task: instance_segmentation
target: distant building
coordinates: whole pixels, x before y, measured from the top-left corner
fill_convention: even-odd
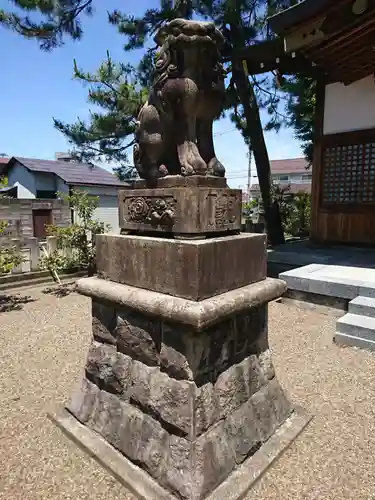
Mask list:
[[[55,155],[55,160],[58,161],[71,162],[75,162],[75,160],[71,154],[66,152],[56,152]]]
[[[311,171],[307,169],[308,165],[307,161],[303,158],[293,158],[295,159],[275,160],[270,161],[272,180],[276,183],[283,187],[290,187],[289,192],[295,194],[302,192],[305,193],[311,193],[311,186],[312,176]],[[260,189],[258,184],[253,184],[250,189],[251,199],[256,199],[260,198]]]
[[[13,189],[14,193],[12,197],[20,199],[41,199],[52,200],[57,198],[57,192],[69,193],[71,190],[84,191],[99,197],[99,205],[95,212],[95,218],[111,226],[112,231],[119,232],[118,198],[118,190],[129,186],[129,184],[121,182],[114,174],[102,168],[96,166],[70,161],[66,159],[57,161],[16,157],[12,157],[7,161],[0,161],[0,177],[4,174],[8,179],[8,190]],[[51,220],[51,213],[39,213],[47,220]],[[74,221],[78,215],[72,213]],[[34,236],[43,237],[42,233]]]

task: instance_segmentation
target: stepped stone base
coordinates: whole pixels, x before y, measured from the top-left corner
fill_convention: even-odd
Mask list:
[[[239,235],[187,241],[138,235],[122,236],[106,234],[99,237],[97,243],[98,277],[81,279],[77,284],[78,291],[92,299],[92,341],[87,358],[84,377],[67,407],[67,413],[58,419],[59,425],[145,500],[169,500],[237,499],[251,483],[256,470],[260,474],[286,445],[288,435],[292,440],[308,421],[298,417],[276,378],[268,343],[268,303],[282,295],[286,289],[284,281],[266,278],[266,248],[264,235]],[[244,474],[242,467],[250,467],[250,473]]]
[[[69,411],[64,410],[57,416],[49,415],[50,419],[72,440],[112,474],[117,480],[138,497],[143,500],[175,500],[179,498],[170,493],[147,473],[128,459],[111,445],[100,435],[86,426],[81,424]],[[210,494],[205,499],[210,500],[235,500],[242,499],[254,484],[293,442],[310,422],[311,416],[307,415],[302,408],[295,408],[292,414],[260,448],[240,465]]]
[[[72,417],[61,417],[59,425],[68,427],[67,432],[79,439],[81,424],[90,441],[103,438],[114,454],[123,457],[122,467],[136,466],[142,475],[157,485],[158,494],[149,494],[146,499],[169,498],[188,500],[200,500],[208,497],[264,445],[293,414],[293,409],[276,378],[267,341],[267,309],[269,301],[280,296],[285,287],[282,281],[269,279],[198,302],[170,296],[96,278],[86,278],[78,282],[78,291],[92,298],[93,340],[89,351],[83,379],[67,408]],[[140,494],[139,485],[130,483],[131,488]],[[73,416],[78,425],[72,424]]]

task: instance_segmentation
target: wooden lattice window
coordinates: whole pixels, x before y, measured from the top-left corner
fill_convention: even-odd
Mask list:
[[[370,203],[375,203],[375,142],[356,144],[330,145],[325,147],[323,154],[323,183],[322,187],[323,197],[323,203],[328,204],[340,203],[345,204]]]

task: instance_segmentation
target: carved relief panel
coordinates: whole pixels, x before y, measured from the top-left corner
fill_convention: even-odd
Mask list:
[[[241,191],[224,188],[185,187],[181,188],[136,189],[120,191],[119,198],[120,227],[124,230],[143,232],[171,232],[175,234],[192,234],[235,231],[239,231],[241,227]]]

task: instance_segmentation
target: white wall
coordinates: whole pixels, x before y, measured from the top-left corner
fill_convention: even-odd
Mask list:
[[[372,75],[347,86],[341,83],[328,84],[326,88],[323,131],[324,135],[373,128],[375,128],[375,77]]]
[[[287,173],[285,174],[270,174],[272,175],[272,179],[276,181],[296,183],[310,183],[312,178],[310,173],[302,174]],[[287,177],[287,179],[284,178]]]
[[[25,199],[32,199],[36,198],[36,187],[35,178],[32,172],[31,172],[22,165],[16,162],[10,170],[8,174],[8,182],[9,186],[18,186],[18,198]]]
[[[79,191],[79,190],[87,192],[92,195],[97,196],[116,196],[117,198],[117,195],[119,188],[115,187],[97,186],[75,186],[73,185],[71,186],[74,190]]]
[[[110,226],[110,231],[118,233],[120,232],[119,223],[119,215],[118,202],[117,197],[113,196],[100,196],[100,200],[99,207],[95,210],[94,217],[100,221]]]
[[[119,225],[118,206],[118,201],[117,197],[119,188],[115,187],[90,186],[76,186],[72,185],[71,187],[75,190],[85,191],[94,196],[99,196],[99,205],[94,213],[94,217],[100,221],[111,226],[110,230],[113,232],[120,233]]]

